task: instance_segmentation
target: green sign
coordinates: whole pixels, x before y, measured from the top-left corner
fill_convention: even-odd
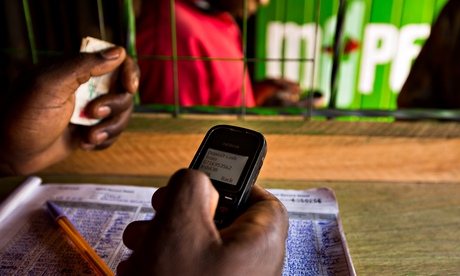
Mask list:
[[[395,109],[397,96],[406,79],[414,60],[418,55],[423,44],[430,33],[431,25],[447,0],[348,0],[344,25],[343,41],[339,72],[337,78],[337,90],[336,107],[344,109]],[[256,79],[269,77],[282,77],[299,82],[305,90],[315,89],[321,91],[328,103],[329,99],[332,62],[332,48],[334,40],[339,0],[271,0],[269,5],[260,9],[257,16],[256,58],[268,58],[268,62],[257,62],[256,67]],[[316,23],[317,5],[319,4],[318,29]]]

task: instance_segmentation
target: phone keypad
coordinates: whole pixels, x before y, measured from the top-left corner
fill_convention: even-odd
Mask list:
[[[236,199],[235,195],[230,193],[221,193],[220,196],[221,201],[225,202],[231,204],[229,203],[234,203]]]
[[[234,217],[234,211],[231,206],[226,204],[221,201],[219,201],[214,218],[214,221],[216,225],[219,229],[224,227],[228,225],[233,221]]]

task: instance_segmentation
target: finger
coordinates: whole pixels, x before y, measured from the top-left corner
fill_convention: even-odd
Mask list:
[[[286,209],[282,203],[275,197],[257,185],[255,185],[249,200],[250,207],[229,226],[220,232],[223,244],[226,246],[229,252],[245,252],[245,254],[235,255],[235,258],[239,258],[242,262],[246,258],[261,258],[255,263],[260,263],[262,267],[272,267],[275,263],[281,273],[283,265],[283,259],[289,221]]]
[[[82,140],[80,140],[80,149],[86,151],[101,150],[110,147],[117,140],[120,135],[117,135],[109,138],[108,136],[109,134],[105,132],[100,132],[102,133],[98,134],[96,139],[101,140],[101,142],[99,143],[94,144],[88,143]]]
[[[100,76],[112,71],[122,64],[126,57],[126,53],[123,47],[117,46],[97,53],[81,53],[71,58],[66,59],[60,64],[52,68],[58,71],[59,76],[57,77],[63,85],[71,89],[65,89],[59,90],[65,95],[58,95],[64,97],[69,97],[74,92],[75,92],[80,85],[86,82],[93,76]],[[51,76],[54,78],[57,76],[53,75]]]
[[[240,220],[261,225],[264,228],[268,223],[273,222],[278,225],[277,223],[282,226],[279,230],[282,232],[287,229],[289,219],[287,211],[285,207],[280,200],[266,190],[259,186],[260,185],[255,184],[253,188],[252,192],[248,200],[249,207],[247,211],[241,216],[240,215]],[[254,216],[254,214],[258,214]]]
[[[253,189],[248,199],[247,204],[250,206],[255,204],[259,202],[262,202],[266,200],[278,200],[275,196],[270,193],[259,185],[258,184],[254,184]]]
[[[124,88],[125,88],[127,92],[134,94],[138,88],[139,83],[140,71],[138,66],[136,62],[129,56],[127,56],[121,67],[121,83],[123,87]]]
[[[110,93],[101,96],[90,102],[85,108],[85,113],[88,117],[92,118],[99,119],[107,117],[111,115],[116,115],[126,111],[132,109],[134,105],[134,98],[133,94],[127,93]]]
[[[117,265],[116,271],[116,275],[129,275],[130,271],[129,270],[130,266],[132,265],[130,259],[122,261]]]
[[[167,187],[162,187],[155,191],[155,192],[152,196],[151,203],[154,210],[159,210],[163,204],[164,203],[167,191]]]
[[[111,145],[127,126],[131,115],[134,104],[132,100],[130,106],[125,110],[118,114],[112,113],[112,116],[107,117],[99,123],[87,129],[86,133],[82,133],[82,149],[87,150],[91,150],[91,144],[93,149],[102,149],[107,147]],[[116,111],[119,111],[115,105],[110,105],[115,107]],[[126,93],[123,95],[132,96]]]
[[[176,223],[169,218],[177,216],[184,217],[184,221],[179,223],[183,226],[188,224],[192,228],[198,221],[202,221],[201,226],[215,228],[213,219],[219,196],[208,177],[200,171],[188,169],[181,169],[173,175],[168,183],[164,204],[160,207],[158,211],[168,215],[166,223]]]
[[[123,233],[123,242],[126,246],[128,248],[132,250],[137,250],[141,247],[146,235],[147,235],[149,226],[150,225],[150,221],[133,221],[126,227]]]
[[[13,91],[34,91],[34,93],[13,93],[8,102],[13,103],[16,101],[29,103],[34,106],[49,107],[55,108],[65,105],[74,105],[73,94],[78,88],[82,84],[88,81],[91,76],[100,76],[113,70],[119,66],[125,59],[126,53],[123,48],[118,46],[96,53],[80,53],[71,57],[63,57],[52,60],[34,68],[26,73],[20,76],[14,85]],[[63,116],[71,116],[71,111],[67,114],[63,114]]]
[[[285,79],[276,79],[275,82],[276,86],[281,90],[286,91],[293,94],[298,94],[302,92],[302,88],[300,87],[299,83],[291,80]]]
[[[134,252],[138,250],[142,247],[148,233],[149,228],[152,221],[134,221],[129,224],[125,229],[123,233],[123,243],[130,249],[134,251]],[[122,261],[117,265],[117,275],[124,275],[124,273],[129,273],[131,269],[132,264],[131,257],[130,259]]]
[[[281,228],[276,230],[282,232],[287,229],[288,219],[287,211],[284,205],[273,195],[258,185],[255,184],[247,203],[249,206],[246,211],[237,218],[228,228],[238,228],[240,224],[250,224],[254,226],[254,229],[265,229],[270,224],[281,225]],[[228,229],[230,233],[235,231]]]
[[[219,234],[214,224],[213,218],[218,199],[218,194],[208,177],[200,171],[181,169],[171,177],[166,190],[165,199],[151,222],[140,249],[133,252],[127,263],[123,264],[122,268],[134,271],[148,271],[153,275],[155,269],[161,269],[161,263],[165,261],[172,262],[179,260],[181,263],[180,267],[194,267],[199,263],[209,264],[202,254],[208,252],[208,256],[213,256],[207,249],[212,243],[219,243]],[[163,271],[163,275],[176,275],[173,273],[167,273]],[[172,265],[172,270],[176,269]]]

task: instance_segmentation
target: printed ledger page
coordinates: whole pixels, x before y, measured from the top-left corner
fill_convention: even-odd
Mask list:
[[[55,202],[63,211],[89,243],[114,272],[118,263],[129,256],[130,252],[123,244],[122,235],[127,224],[134,220],[149,220],[155,215],[149,200],[156,188],[113,185],[73,184],[47,184],[36,186],[34,193],[28,192],[19,204],[17,200],[11,202],[19,206],[8,206],[13,210],[0,224],[0,275],[45,275],[57,274],[80,275],[93,275],[92,269],[86,262],[46,212],[45,203],[48,199]],[[336,199],[332,190],[325,188],[319,188],[305,191],[269,189],[269,191],[282,200],[289,212],[290,220],[289,233],[286,244],[286,254],[283,275],[355,275],[341,223]]]

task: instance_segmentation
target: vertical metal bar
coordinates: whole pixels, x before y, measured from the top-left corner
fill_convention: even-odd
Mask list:
[[[138,59],[136,48],[136,28],[135,17],[132,0],[124,0],[124,5],[122,9],[125,11],[123,21],[126,28],[126,46],[128,53],[133,59],[136,63]],[[140,103],[139,91],[137,91],[134,96],[134,101],[136,105],[139,105]]]
[[[319,25],[319,17],[320,13],[321,1],[320,0],[316,0],[315,22],[315,38],[313,54],[313,59],[312,61],[313,63],[311,75],[311,82],[309,98],[309,102],[307,112],[307,120],[310,120],[312,116],[314,96],[315,76],[316,66],[318,66],[316,58],[317,48],[318,42],[317,44]]]
[[[243,11],[242,42],[243,64],[243,70],[242,89],[241,94],[242,92],[241,111],[241,119],[243,120],[245,119],[246,111],[246,85],[247,63],[247,25],[248,15],[247,4],[247,0],[244,0],[243,5]]]
[[[106,34],[104,18],[103,7],[102,0],[97,0],[98,13],[99,25],[101,38],[102,40],[106,40]]]
[[[283,15],[282,24],[283,22],[283,37],[281,55],[279,62],[281,65],[281,78],[284,79],[286,78],[285,73],[287,64],[286,59],[286,49],[287,33],[286,29],[288,16],[288,1],[277,1],[280,2],[284,2]]]
[[[128,52],[133,58],[136,62],[137,60],[136,43],[136,27],[135,18],[132,0],[124,0],[124,5],[122,10],[124,10],[125,11],[124,16],[124,27],[126,27],[126,48]]]
[[[37,64],[38,62],[38,57],[35,40],[30,11],[28,0],[24,0],[22,1],[23,5],[24,13],[26,21],[27,28],[29,41],[31,50],[31,53],[33,64]]]
[[[337,77],[340,65],[341,52],[343,35],[343,30],[346,10],[346,6],[347,0],[340,0],[339,8],[338,10],[336,27],[333,45],[333,59],[331,75],[331,81],[330,86],[331,94],[329,102],[329,108],[336,108],[337,88]]]
[[[174,102],[174,116],[177,117],[180,115],[179,96],[179,91],[178,68],[178,64],[177,43],[176,34],[177,34],[176,30],[175,9],[174,0],[170,0],[170,16],[171,32],[172,56],[173,68]]]

